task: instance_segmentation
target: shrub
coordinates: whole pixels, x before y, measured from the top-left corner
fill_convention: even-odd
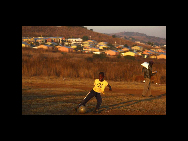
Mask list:
[[[135,57],[133,56],[124,56],[125,59],[131,60],[135,60]]]
[[[102,59],[106,58],[106,54],[93,54],[93,58],[96,59],[97,58],[98,59]]]

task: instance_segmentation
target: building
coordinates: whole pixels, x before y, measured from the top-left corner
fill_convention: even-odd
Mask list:
[[[80,38],[71,38],[67,39],[67,43],[68,42],[72,44],[81,44],[83,40]]]
[[[122,56],[135,56],[135,53],[133,52],[128,51],[130,52],[121,53]]]
[[[129,51],[129,49],[125,47],[122,49],[120,50],[123,50],[124,52]]]
[[[105,49],[109,48],[109,46],[105,45],[98,45],[98,48],[102,50]]]
[[[77,44],[71,44],[71,48],[77,48]]]
[[[22,47],[30,47],[30,44],[27,43],[22,41]]]
[[[90,47],[85,47],[84,46],[83,51],[88,52],[99,52],[99,49],[98,48]]]
[[[41,46],[37,46],[37,49],[47,49],[45,50],[49,49],[52,49],[53,47],[49,45],[39,45]]]
[[[62,40],[66,39],[63,37],[51,37],[46,39],[46,40],[50,41],[51,38],[51,42],[63,43],[62,42]]]
[[[115,50],[108,50],[104,52],[108,55],[119,55],[119,52]]]
[[[49,38],[39,37],[34,37],[36,38],[32,38],[30,41],[32,40],[32,42],[38,42],[39,44],[48,42],[45,40]]]
[[[142,54],[143,59],[144,58],[148,58],[149,56],[150,54],[151,56],[151,52],[144,51]]]
[[[58,47],[58,51],[65,52],[69,52],[67,53],[72,52],[73,52],[74,49],[70,47],[64,46],[60,46],[62,47]]]
[[[133,50],[135,51],[133,52],[138,51],[143,51],[143,47],[141,46],[135,46],[130,48]]]
[[[166,59],[166,53],[161,53],[161,54],[157,56],[157,59]]]
[[[140,41],[135,41],[135,43],[140,43]]]
[[[82,42],[82,46],[85,47],[95,47],[97,45],[97,41],[93,40],[88,40],[84,42]]]
[[[93,52],[93,54],[101,54],[101,52]]]

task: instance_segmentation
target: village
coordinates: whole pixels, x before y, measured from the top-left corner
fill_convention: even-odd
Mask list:
[[[115,42],[113,45],[108,43],[109,42],[98,42],[94,40],[91,40],[91,36],[90,35],[90,39],[84,40],[80,38],[70,38],[66,39],[63,37],[22,37],[22,48],[30,48],[37,49],[52,50],[61,52],[65,53],[76,52],[87,53],[100,54],[104,54],[112,56],[129,56],[146,58],[165,59],[166,59],[166,45],[162,46],[153,46],[149,49],[144,48],[141,46],[133,45],[135,46],[121,45]],[[140,41],[135,41],[136,44]]]

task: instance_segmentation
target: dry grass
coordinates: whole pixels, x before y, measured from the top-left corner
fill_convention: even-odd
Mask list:
[[[82,54],[72,53],[62,54],[59,52],[53,52],[41,50],[27,49],[22,49],[22,76],[32,77],[35,76],[55,76],[63,78],[89,78],[93,79],[98,77],[98,73],[102,71],[105,72],[106,79],[116,81],[125,81],[129,82],[140,81],[137,76],[143,76],[141,64],[145,61],[149,61],[146,59],[141,59],[143,58],[133,60],[122,58],[112,57],[108,57],[103,59],[97,58],[93,58],[91,54]],[[153,70],[157,70],[159,72],[153,78],[155,82],[163,84],[166,83],[166,60],[154,60],[155,64],[153,66]]]

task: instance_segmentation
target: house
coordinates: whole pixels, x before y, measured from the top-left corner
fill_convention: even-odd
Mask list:
[[[123,50],[124,52],[129,51],[129,49],[125,47],[122,49],[120,50]]]
[[[35,43],[35,39],[34,38],[30,38],[29,40],[31,43]]]
[[[52,49],[53,47],[49,45],[41,45],[36,48],[38,49],[47,49],[45,50],[49,49]]]
[[[166,53],[161,53],[161,54],[157,56],[157,59],[166,59]]]
[[[93,52],[93,54],[101,54],[101,52]]]
[[[88,42],[90,42],[95,45],[97,45],[97,41],[93,40],[88,40]]]
[[[120,46],[116,46],[117,49],[122,49],[122,46],[118,45]]]
[[[109,43],[107,42],[99,42],[98,45],[107,45]]]
[[[63,37],[50,37],[50,38],[46,38],[46,43],[48,41],[52,42],[61,43],[62,43],[62,40],[66,39]],[[51,41],[50,40],[51,38]]]
[[[144,51],[142,54],[143,58],[145,58],[150,57],[148,56],[152,53],[150,52]]]
[[[149,58],[153,58],[153,59],[158,57],[155,56],[157,55],[150,55]]]
[[[52,39],[51,38],[47,38],[45,42],[52,42]]]
[[[58,47],[58,51],[65,52],[73,52],[74,49],[70,47],[64,46],[60,46],[62,47]]]
[[[108,47],[107,45],[98,45],[98,48],[102,50],[105,49],[109,48]]]
[[[135,53],[133,52],[128,51],[130,52],[121,53],[122,56],[135,56]]]
[[[54,42],[48,42],[44,44],[55,46],[59,45],[58,44]]]
[[[77,44],[71,44],[71,48],[77,48]]]
[[[24,41],[25,42],[30,40],[29,37],[22,37],[22,41]]]
[[[135,53],[135,57],[136,55],[137,57],[142,55],[142,54],[141,50],[139,53],[139,51]]]
[[[108,55],[119,55],[119,52],[115,50],[108,50],[104,52]]]
[[[135,41],[135,43],[140,43],[140,41]]]
[[[99,49],[98,48],[90,47],[85,47],[84,46],[83,51],[88,52],[99,52]]]
[[[70,38],[66,40],[68,41],[68,42],[72,44],[77,43],[77,44],[81,44],[83,40],[80,38]]]
[[[138,51],[142,51],[143,49],[143,47],[141,46],[134,46],[130,48],[133,50],[135,51],[133,52]]]
[[[64,46],[62,46],[55,46],[55,48],[60,48]]]
[[[26,43],[27,42],[22,42],[22,47],[30,47],[30,44]]]
[[[82,46],[85,47],[95,47],[97,43],[95,40],[88,40],[84,42],[82,42]]]
[[[44,43],[45,43],[45,38],[41,37],[36,37],[31,39],[35,42],[39,42],[39,44]]]
[[[99,52],[99,49],[97,48],[92,47],[91,49],[90,47],[91,51],[92,52]]]

